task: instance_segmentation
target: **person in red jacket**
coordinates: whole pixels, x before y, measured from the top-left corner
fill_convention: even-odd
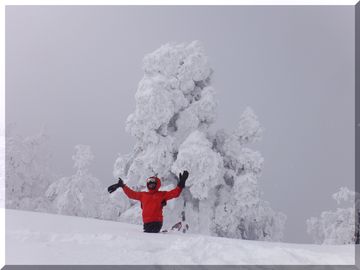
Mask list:
[[[161,230],[163,222],[163,216],[162,209],[166,204],[167,201],[171,199],[176,198],[180,195],[182,190],[185,186],[185,182],[188,177],[188,171],[183,171],[185,172],[179,174],[179,181],[176,188],[169,191],[158,191],[161,185],[161,181],[158,177],[154,176],[149,177],[146,181],[147,191],[138,192],[131,189],[125,184],[120,177],[118,183],[113,185],[108,188],[109,193],[114,192],[117,188],[121,187],[126,195],[131,199],[140,201],[142,210],[142,217],[144,225],[144,232],[157,233]]]

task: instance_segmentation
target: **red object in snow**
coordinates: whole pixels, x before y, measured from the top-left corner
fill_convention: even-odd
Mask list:
[[[163,222],[163,217],[162,210],[163,206],[161,202],[176,198],[179,196],[182,190],[179,186],[169,191],[159,191],[161,184],[160,178],[155,177],[151,177],[156,179],[156,186],[154,190],[150,190],[146,191],[138,192],[131,189],[125,185],[123,189],[126,195],[131,199],[137,200],[141,202],[143,223],[159,221]]]

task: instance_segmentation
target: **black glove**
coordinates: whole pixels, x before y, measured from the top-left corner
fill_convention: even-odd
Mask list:
[[[185,183],[187,179],[189,174],[188,171],[184,170],[182,174],[180,172],[179,175],[179,180],[178,185],[180,188],[184,188],[185,187]]]
[[[120,187],[122,187],[126,185],[124,184],[122,179],[120,177],[118,183],[112,185],[108,187],[108,192],[111,193],[115,191]]]

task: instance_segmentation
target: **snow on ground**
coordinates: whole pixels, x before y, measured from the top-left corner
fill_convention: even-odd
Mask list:
[[[168,264],[174,265],[197,264],[245,264],[249,265],[302,264],[328,264],[339,265],[355,263],[355,254],[354,245],[344,246],[327,246],[251,241],[191,234],[173,233],[147,234],[142,232],[142,226],[116,222],[76,217],[47,214],[15,210],[6,210],[6,264],[138,264]]]

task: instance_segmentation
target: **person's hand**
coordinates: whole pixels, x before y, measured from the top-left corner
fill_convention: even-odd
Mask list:
[[[108,187],[108,192],[110,193],[114,193],[112,192],[116,191],[119,187],[117,182],[116,184],[114,184]]]
[[[111,193],[117,190],[119,187],[123,187],[125,185],[122,179],[120,177],[118,183],[112,185],[108,187],[108,192]]]
[[[189,174],[188,171],[185,170],[185,172],[184,170],[182,175],[180,172],[179,177],[180,175],[180,180],[182,181],[186,181],[188,177]]]
[[[117,179],[119,179],[118,183],[119,187],[121,187],[125,186],[125,185],[122,179],[120,177]]]
[[[178,185],[180,188],[184,188],[185,187],[185,183],[187,179],[189,174],[188,171],[184,170],[186,171],[183,171],[183,173],[179,173],[179,180]]]

